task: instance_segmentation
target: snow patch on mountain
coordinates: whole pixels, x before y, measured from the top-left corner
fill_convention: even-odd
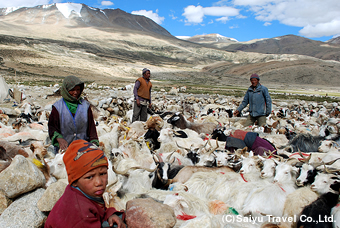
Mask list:
[[[61,13],[67,18],[69,18],[69,17],[72,12],[75,12],[80,18],[81,16],[80,12],[82,8],[82,4],[74,3],[56,3],[56,6]]]

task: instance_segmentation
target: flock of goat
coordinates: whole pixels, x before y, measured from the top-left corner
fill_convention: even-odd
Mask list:
[[[273,112],[267,119],[267,125],[263,127],[252,126],[244,127],[245,117],[233,117],[233,112],[241,100],[235,97],[179,94],[172,96],[163,92],[152,92],[153,106],[150,117],[146,122],[137,121],[131,124],[132,102],[131,91],[127,91],[107,88],[93,91],[87,87],[87,98],[93,105],[100,145],[110,162],[109,173],[109,181],[104,197],[105,203],[118,209],[125,209],[126,202],[134,198],[149,197],[172,207],[178,219],[177,227],[340,227],[340,210],[337,206],[340,186],[340,179],[337,175],[340,167],[339,135],[340,127],[339,111],[340,107],[338,103],[321,103],[300,101],[288,102],[273,101]],[[43,166],[39,166],[47,181],[46,187],[60,179],[68,179],[61,153],[54,155],[52,146],[48,144],[47,124],[51,103],[43,107],[36,102],[25,102],[17,111],[18,117],[11,123],[11,116],[4,111],[0,116],[0,134],[2,142],[15,144],[25,148],[28,158],[39,160]],[[226,145],[225,137],[237,129],[256,132],[276,146],[276,152],[269,152],[263,156],[256,156],[247,148],[239,149],[232,153],[225,149]],[[0,156],[0,172],[10,164],[11,158]],[[95,93],[111,94],[104,98]],[[247,109],[242,114],[247,116]]]

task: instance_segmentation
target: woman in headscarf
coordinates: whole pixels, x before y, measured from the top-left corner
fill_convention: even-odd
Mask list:
[[[69,144],[73,141],[78,139],[82,139],[90,142],[99,145],[98,138],[92,112],[90,106],[89,102],[81,98],[81,94],[84,89],[84,82],[75,76],[67,76],[63,81],[61,91],[62,98],[53,104],[48,124],[49,131],[49,135],[53,145],[55,146],[55,152],[59,152],[59,149],[66,150]]]

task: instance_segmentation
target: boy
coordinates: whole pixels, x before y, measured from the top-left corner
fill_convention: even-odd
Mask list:
[[[49,215],[45,224],[45,228],[56,227],[69,228],[83,227],[90,228],[100,228],[108,223],[111,228],[115,223],[118,228],[124,228],[126,227],[123,221],[119,216],[124,217],[124,213],[113,208],[106,208],[102,196],[106,188],[108,175],[107,171],[108,167],[108,162],[103,152],[91,143],[84,140],[76,140],[71,143],[66,151],[63,159],[67,170],[69,184],[66,188],[64,193],[55,205]]]

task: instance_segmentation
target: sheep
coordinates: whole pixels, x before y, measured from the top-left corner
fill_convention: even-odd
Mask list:
[[[216,127],[218,127],[219,126],[214,123],[208,123],[210,122],[204,123],[192,123],[187,121],[183,115],[179,113],[175,113],[174,115],[167,120],[167,122],[172,124],[172,125],[181,129],[184,129],[188,128],[197,132],[198,133],[200,133],[211,134]]]

